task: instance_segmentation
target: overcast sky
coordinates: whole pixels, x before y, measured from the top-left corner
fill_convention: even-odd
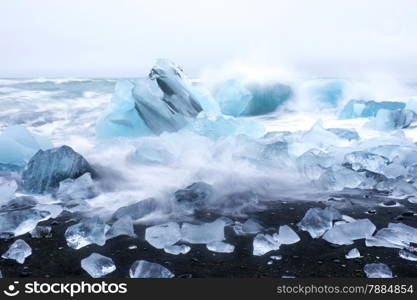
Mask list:
[[[151,67],[156,58],[163,57],[170,58],[184,67],[189,73],[198,74],[208,68],[215,69],[235,61],[279,67],[284,65],[295,70],[319,76],[333,76],[364,72],[389,72],[400,76],[417,77],[417,0],[226,0],[58,0],[0,0],[0,77],[33,77],[96,76],[100,77],[139,76]]]

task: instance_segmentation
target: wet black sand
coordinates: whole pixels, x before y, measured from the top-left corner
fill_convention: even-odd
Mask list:
[[[368,263],[380,262],[386,263],[397,277],[417,277],[417,262],[407,261],[398,256],[399,249],[366,247],[364,240],[357,240],[354,245],[342,246],[332,245],[322,239],[312,239],[307,232],[297,231],[301,238],[301,242],[291,245],[282,245],[280,249],[259,257],[252,255],[252,246],[253,236],[243,237],[236,236],[231,227],[226,227],[226,241],[236,246],[234,253],[226,254],[209,252],[204,245],[192,245],[189,253],[185,255],[172,255],[154,248],[144,240],[144,225],[135,226],[137,238],[121,236],[107,241],[105,246],[90,245],[77,250],[68,247],[64,237],[66,228],[78,221],[76,216],[64,215],[55,220],[46,221],[40,224],[52,226],[52,237],[45,239],[32,239],[29,234],[19,237],[27,242],[32,248],[32,255],[28,257],[23,265],[11,260],[0,259],[0,269],[5,277],[90,277],[80,266],[80,260],[95,252],[110,257],[114,260],[117,270],[107,276],[120,278],[127,277],[130,266],[136,260],[142,259],[162,264],[168,268],[179,277],[189,278],[226,277],[280,277],[284,276],[307,277],[364,277],[363,266]],[[400,207],[389,207],[373,206],[374,199],[363,198],[356,200],[332,200],[324,202],[312,202],[276,201],[266,210],[252,215],[269,227],[275,227],[286,224],[296,229],[295,225],[304,215],[308,208],[333,205],[343,213],[355,218],[369,218],[379,229],[387,226],[389,222],[401,222],[417,228],[417,215],[410,212],[417,213],[417,205],[403,200]],[[363,258],[347,260],[344,255],[354,247],[358,248]],[[0,253],[4,253],[14,240],[0,240]],[[282,255],[282,260],[276,261],[269,265],[270,255]],[[218,216],[202,214],[203,218],[208,221]],[[128,248],[133,245],[137,246],[136,250]]]

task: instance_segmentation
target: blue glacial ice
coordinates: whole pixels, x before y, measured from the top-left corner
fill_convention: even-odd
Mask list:
[[[114,222],[106,233],[106,240],[111,239],[115,237],[121,236],[125,236],[136,237],[134,230],[132,218],[129,216],[124,216]]]
[[[404,109],[407,104],[400,102],[385,101],[381,102],[360,100],[350,100],[345,106],[339,115],[339,119],[365,118],[371,117],[375,117],[379,110],[383,109],[388,110],[393,110]]]
[[[297,225],[301,230],[308,231],[312,238],[317,238],[323,235],[325,232],[333,227],[333,222],[337,220],[342,220],[342,215],[336,209],[328,207],[323,209],[317,208],[312,208],[308,210],[303,218]]]
[[[366,125],[370,128],[383,131],[386,130],[391,130],[407,128],[416,120],[416,113],[410,110],[402,109],[394,110],[380,109],[377,113],[375,118],[369,121]]]
[[[116,270],[116,267],[112,259],[110,258],[97,253],[92,253],[92,254],[85,258],[81,260],[81,266],[91,277],[95,278],[99,278],[111,273]]]
[[[88,245],[92,244],[96,244],[100,246],[104,245],[106,241],[106,233],[108,225],[107,225],[98,217],[91,218],[82,220],[78,223],[67,228],[65,232],[65,236],[68,246],[74,249],[79,249]]]
[[[45,150],[46,151],[40,150],[32,157],[22,173],[22,184],[25,191],[39,194],[53,191],[58,188],[60,182],[69,178],[75,179],[86,173],[95,174],[94,171],[86,160],[69,146],[61,146],[61,147]]]
[[[250,83],[246,84],[236,79],[231,79],[218,86],[214,94],[214,98],[218,101],[223,114],[237,117],[240,116],[251,116],[267,114],[274,111],[291,97],[292,91],[289,86],[279,83],[270,83],[266,84]]]
[[[31,255],[32,254],[32,250],[30,246],[23,240],[21,239],[17,239],[2,256],[2,258],[16,260],[19,264],[23,264],[27,257]]]
[[[300,93],[305,100],[311,101],[315,103],[321,107],[337,107],[338,105],[343,99],[346,93],[346,89],[348,85],[348,82],[344,80],[334,79],[318,79],[305,82],[300,88]]]
[[[145,240],[154,247],[158,249],[162,249],[173,245],[178,242],[181,238],[181,230],[179,224],[174,222],[169,222],[164,224],[156,225],[146,228],[145,233]]]
[[[47,139],[45,137],[39,136],[28,131],[25,127],[18,125],[10,126],[5,129],[0,136],[0,169],[18,169],[24,167],[33,155],[39,150],[46,150],[53,147],[52,143]]]
[[[376,230],[376,226],[368,219],[362,219],[360,220],[356,220],[352,222],[336,225],[330,229],[324,234],[322,238],[327,241],[333,244],[342,245],[349,245],[354,243],[352,242],[358,239],[363,239],[371,237]]]
[[[365,275],[369,278],[392,278],[393,276],[391,269],[385,264],[383,263],[373,263],[369,264],[366,264],[364,268]]]
[[[0,212],[0,237],[14,237],[22,235],[32,231],[36,227],[39,222],[44,221],[50,218],[51,216],[50,212],[42,210],[38,210],[33,208],[29,208],[25,209],[17,209],[9,211],[7,210]]]
[[[181,227],[181,240],[193,244],[206,244],[219,241],[223,241],[225,238],[224,232],[224,228],[226,224],[225,220],[220,218],[210,223],[204,223],[200,225],[196,225],[188,223],[183,223]]]

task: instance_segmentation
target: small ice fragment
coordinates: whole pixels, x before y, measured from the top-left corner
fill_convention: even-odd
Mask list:
[[[129,250],[133,250],[139,248],[135,245],[132,245],[128,247]]]
[[[132,265],[129,271],[129,274],[130,278],[170,278],[174,277],[174,274],[169,270],[163,266],[161,265],[156,263],[152,263],[144,260],[136,260]]]
[[[31,237],[39,239],[40,238],[49,238],[53,235],[51,233],[52,227],[50,226],[43,226],[37,225],[30,233]]]
[[[183,223],[181,230],[181,239],[186,242],[194,244],[206,244],[217,241],[223,241],[225,238],[224,233],[224,229],[226,222],[222,219],[218,219],[210,223],[206,223],[199,225],[195,225],[187,223]]]
[[[65,233],[65,236],[68,246],[75,249],[79,249],[90,244],[96,244],[102,246],[105,244],[106,240],[105,234],[106,230],[106,225],[101,219],[97,217],[92,218],[83,220],[77,224],[68,227]]]
[[[371,237],[376,229],[375,225],[368,219],[363,219],[350,223],[342,224],[334,227],[329,230],[323,235],[323,239],[331,243],[341,245],[347,245],[352,244],[354,240],[367,238]]]
[[[373,263],[371,264],[366,264],[364,268],[364,272],[365,272],[368,278],[392,278],[393,276],[391,269],[385,264],[381,263]]]
[[[168,246],[174,245],[176,243],[181,239],[181,232],[179,224],[174,222],[169,222],[167,223],[153,226],[146,228],[145,235],[145,240],[154,247],[158,249],[162,249]]]
[[[276,255],[269,257],[273,260],[282,260],[282,256],[280,255]]]
[[[184,254],[188,253],[191,249],[191,247],[187,245],[172,245],[164,248],[164,251],[167,253],[175,255]]]
[[[253,255],[257,256],[261,256],[271,251],[275,250],[279,250],[281,244],[278,241],[274,236],[266,234],[257,234],[254,239],[253,242]]]
[[[345,106],[339,116],[339,119],[364,118],[371,117],[375,117],[380,109],[392,110],[403,109],[405,108],[405,103],[399,102],[386,101],[380,102],[373,101],[355,100],[350,100]]]
[[[112,259],[108,257],[101,255],[97,253],[92,253],[91,255],[81,260],[81,266],[91,277],[95,278],[99,278],[104,276],[116,270],[116,267]]]
[[[293,244],[298,242],[299,240],[300,242],[300,238],[296,232],[287,225],[279,226],[278,241],[281,244]]]
[[[231,253],[234,251],[235,247],[233,245],[219,241],[215,241],[217,242],[213,242],[209,243],[206,245],[208,250],[213,252],[222,253]]]
[[[2,258],[16,260],[19,264],[23,264],[26,258],[32,254],[32,250],[31,247],[23,240],[20,239],[16,240],[2,256]]]
[[[413,261],[417,261],[417,255],[414,254],[404,250],[400,250],[399,252],[399,256],[404,259],[406,260]]]
[[[359,250],[356,248],[354,248],[350,250],[345,256],[346,259],[350,259],[359,258],[361,257]]]
[[[240,236],[244,235],[248,235],[255,234],[264,230],[264,228],[257,220],[253,219],[249,219],[244,222],[245,223],[236,222],[234,226],[233,225],[233,229],[236,234]]]
[[[407,225],[400,223],[389,223],[388,228],[384,228],[380,230],[373,236],[366,239],[366,246],[371,247],[378,247],[401,248],[399,249],[408,247],[412,243],[417,243],[417,229]]]
[[[106,239],[110,239],[119,236],[124,235],[132,237],[135,237],[136,235],[134,231],[133,224],[132,220],[130,216],[126,216],[122,218],[121,218],[114,222],[110,228],[106,233]]]
[[[308,231],[312,238],[317,238],[324,234],[328,230],[333,227],[333,221],[342,219],[341,215],[336,209],[327,207],[323,209],[317,208],[312,208],[308,210],[303,218],[297,225],[301,230]]]

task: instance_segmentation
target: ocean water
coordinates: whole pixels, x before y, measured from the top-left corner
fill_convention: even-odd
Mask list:
[[[215,186],[219,201],[224,201],[226,195],[237,192],[254,191],[265,201],[283,200],[324,200],[329,195],[311,181],[301,176],[294,162],[296,157],[308,150],[318,146],[307,141],[292,144],[290,148],[292,159],[283,159],[270,163],[254,162],[251,154],[256,153],[256,146],[249,140],[232,137],[214,140],[186,132],[170,133],[155,137],[133,138],[119,138],[108,140],[100,140],[95,135],[95,123],[110,102],[117,79],[91,79],[65,78],[63,79],[0,79],[0,131],[8,126],[18,124],[26,127],[32,132],[49,138],[55,146],[68,145],[81,154],[104,175],[99,184],[100,194],[95,198],[88,200],[95,214],[109,215],[119,207],[133,203],[148,197],[155,197],[165,204],[167,208],[173,206],[173,192],[198,181],[204,181]],[[355,142],[341,141],[336,145],[330,143],[326,148],[343,149],[343,153],[370,145],[372,140],[375,145],[395,143],[406,138],[410,142],[417,142],[417,130],[413,127],[403,130],[384,132],[370,129],[364,126],[368,119],[337,120],[337,113],[352,95],[347,96],[336,108],[320,108],[305,95],[299,94],[276,112],[264,116],[250,117],[265,127],[265,132],[284,131],[295,133],[308,130],[320,119],[324,128],[355,128],[361,137],[360,141]],[[170,159],[162,164],[136,164],[132,159],[135,148],[153,144],[170,151]],[[391,90],[386,95],[391,100],[399,100],[412,103],[415,99],[414,88],[407,88],[407,93],[399,92],[397,98],[391,99],[395,93]],[[363,91],[363,84],[356,84],[356,91]],[[380,89],[373,89],[376,96],[380,96]],[[49,197],[44,197],[43,201],[55,201]],[[371,87],[367,92],[369,97]]]

